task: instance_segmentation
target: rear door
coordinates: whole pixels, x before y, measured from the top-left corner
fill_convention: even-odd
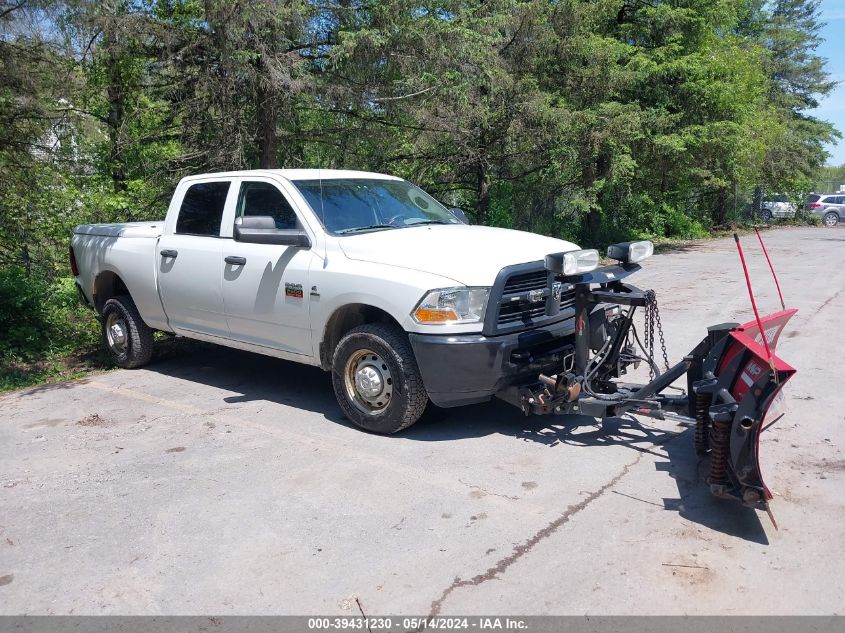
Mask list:
[[[217,179],[183,184],[184,189],[176,192],[174,202],[182,198],[175,221],[170,215],[165,233],[160,239],[156,254],[160,295],[171,326],[175,332],[183,334],[200,333],[225,338],[229,336],[227,321],[224,313],[222,292],[223,260],[220,232],[225,209],[234,205],[233,185],[230,179]]]
[[[840,200],[840,196],[825,196],[821,201],[825,209],[832,206],[839,204]]]
[[[233,339],[290,353],[312,355],[312,344],[309,311],[312,295],[309,283],[309,271],[314,255],[310,249],[287,246],[245,243],[226,238],[223,242],[222,258],[224,262],[222,293],[229,330]],[[308,230],[287,195],[273,179],[257,177],[242,178],[236,185],[238,189],[234,218],[226,216],[229,223],[243,216],[272,216],[277,228]],[[231,234],[233,227],[224,228],[225,233]],[[309,233],[313,245],[315,237]]]

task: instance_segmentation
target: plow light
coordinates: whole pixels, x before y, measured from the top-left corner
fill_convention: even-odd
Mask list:
[[[608,247],[607,254],[609,258],[618,260],[622,263],[627,263],[631,264],[640,262],[653,255],[654,248],[652,241],[642,241],[618,243]]]
[[[598,266],[599,258],[598,251],[594,249],[579,250],[562,253],[548,254],[545,259],[545,267],[552,272],[569,276],[581,274],[592,271]]]

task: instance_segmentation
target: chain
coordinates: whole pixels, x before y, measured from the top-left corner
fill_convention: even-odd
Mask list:
[[[653,289],[645,291],[646,302],[645,309],[645,321],[644,344],[650,360],[649,367],[649,379],[654,379],[654,369],[652,363],[654,362],[655,328],[656,328],[660,343],[663,360],[666,370],[670,369],[664,336],[656,295]]]

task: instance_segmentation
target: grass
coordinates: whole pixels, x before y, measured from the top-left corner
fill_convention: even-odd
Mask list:
[[[72,352],[56,353],[45,358],[31,361],[13,360],[0,362],[0,394],[41,385],[58,383],[87,377],[116,369],[104,347],[100,344],[93,344]],[[157,361],[182,356],[209,348],[212,344],[179,337],[163,332],[155,332],[155,349],[153,359]]]
[[[89,349],[66,354],[56,354],[46,358],[33,361],[12,360],[0,363],[0,393],[17,390],[40,385],[67,381],[81,378],[108,370],[114,367],[103,350],[95,349]]]

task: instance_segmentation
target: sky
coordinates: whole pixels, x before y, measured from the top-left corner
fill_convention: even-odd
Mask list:
[[[817,50],[818,54],[828,60],[827,66],[832,79],[843,83],[835,88],[829,96],[823,100],[818,108],[809,113],[816,117],[831,122],[845,136],[845,38],[842,33],[845,28],[845,0],[823,0],[821,4],[822,20],[827,23],[822,32],[825,40]],[[826,148],[831,155],[828,159],[828,165],[845,165],[845,137],[836,144]]]

